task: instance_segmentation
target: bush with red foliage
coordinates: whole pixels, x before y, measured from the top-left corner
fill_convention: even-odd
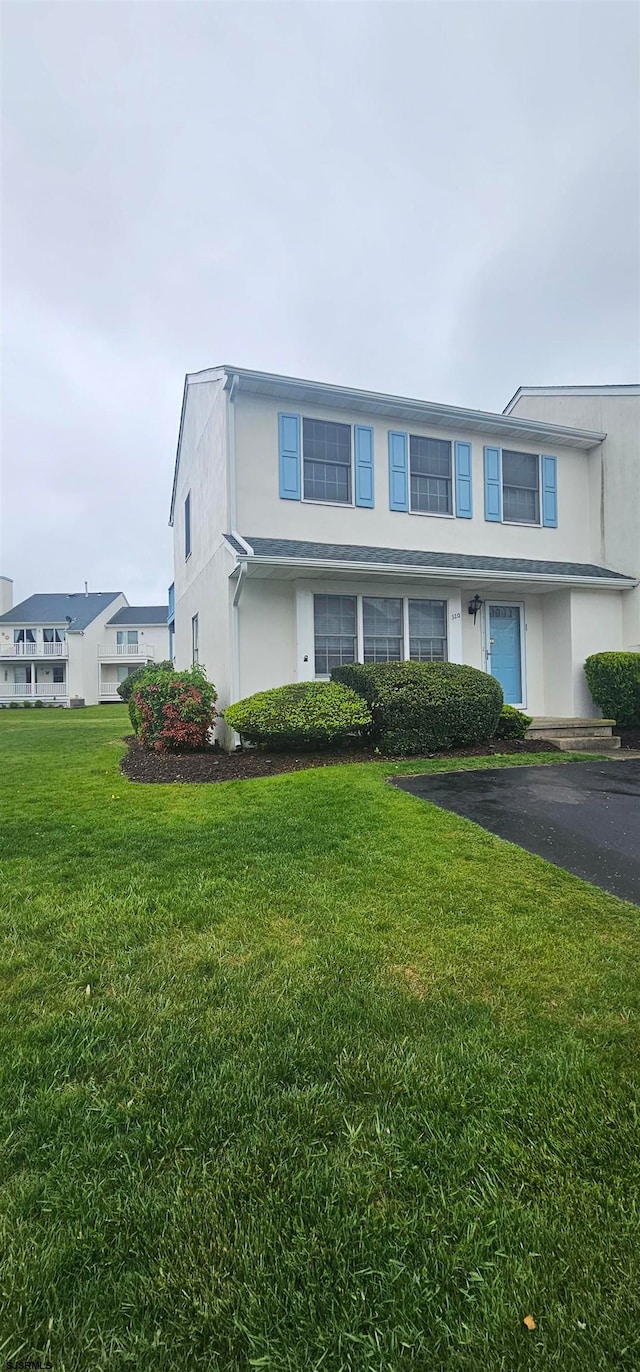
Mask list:
[[[135,733],[142,746],[159,751],[191,751],[203,749],[207,746],[216,715],[215,702],[217,695],[215,688],[207,679],[201,666],[196,665],[189,670],[180,672],[149,669],[138,682],[129,702],[129,713]]]

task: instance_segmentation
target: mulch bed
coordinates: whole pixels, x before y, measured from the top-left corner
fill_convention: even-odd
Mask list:
[[[636,728],[622,728],[612,731],[620,736],[621,742],[621,749],[627,749],[640,751],[640,729]]]
[[[419,758],[381,757],[370,749],[354,748],[337,751],[301,752],[297,755],[248,749],[229,753],[214,748],[192,753],[158,753],[144,750],[131,735],[126,740],[129,747],[120,769],[129,780],[144,783],[209,783],[256,778],[301,770],[349,763],[392,762],[413,762]],[[496,740],[466,748],[456,748],[424,756],[453,758],[512,753],[534,753],[556,751],[546,740]]]

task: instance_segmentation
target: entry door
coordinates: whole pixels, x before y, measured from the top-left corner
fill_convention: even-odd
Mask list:
[[[524,690],[522,660],[522,611],[520,605],[510,605],[488,604],[488,670],[499,682],[502,688],[505,702],[514,705],[524,704]]]

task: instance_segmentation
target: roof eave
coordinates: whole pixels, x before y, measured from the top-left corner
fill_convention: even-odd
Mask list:
[[[498,570],[407,566],[407,564],[367,563],[344,560],[291,558],[236,554],[236,564],[300,567],[304,570],[311,568],[321,571],[327,569],[370,574],[388,574],[406,579],[416,577],[434,580],[477,582],[481,580],[510,581],[562,586],[570,585],[622,590],[633,589],[640,584],[637,580],[620,577],[594,577]]]

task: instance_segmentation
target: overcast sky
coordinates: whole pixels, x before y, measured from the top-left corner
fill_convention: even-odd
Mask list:
[[[20,3],[4,3],[3,162],[3,530],[0,570],[14,578],[16,600],[39,590],[123,589],[132,603],[164,600],[172,576],[168,510],[184,373],[222,362],[500,411],[519,384],[632,382],[639,379],[639,133],[638,8],[632,3],[338,3]]]

